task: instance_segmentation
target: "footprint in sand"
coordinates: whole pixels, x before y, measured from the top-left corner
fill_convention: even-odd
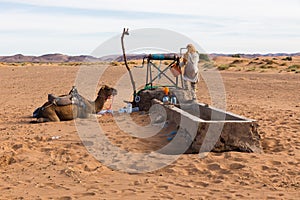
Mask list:
[[[216,171],[217,170],[221,170],[222,169],[219,164],[214,163],[212,164],[207,165],[207,168],[210,170]]]
[[[232,163],[234,164],[230,164],[229,168],[232,170],[234,170],[241,169],[245,167],[245,165],[238,163]]]
[[[209,185],[209,183],[202,181],[198,182],[196,182],[196,185],[198,185],[202,187],[208,187]]]
[[[94,196],[97,194],[94,192],[85,192],[87,193],[82,193],[81,196],[86,197],[90,196]]]
[[[284,146],[281,144],[280,140],[272,138],[264,138],[266,139],[262,140],[262,146],[265,152],[268,153],[276,152],[280,152],[284,150]]]
[[[15,152],[16,151],[24,146],[22,145],[24,144],[16,144],[12,146],[12,148]]]
[[[261,168],[262,170],[266,171],[270,169],[268,166],[263,165]]]
[[[58,200],[72,200],[72,197],[68,196],[65,196],[58,198]]]
[[[283,164],[279,161],[271,161],[271,164],[277,166],[281,165]]]
[[[93,146],[94,144],[94,142],[85,140],[81,142],[84,144],[82,145],[89,146]]]
[[[234,161],[241,162],[246,162],[246,159],[237,157],[233,159]]]
[[[17,162],[17,161],[14,157],[15,154],[13,153],[5,153],[1,156],[0,157],[0,166],[7,166]]]

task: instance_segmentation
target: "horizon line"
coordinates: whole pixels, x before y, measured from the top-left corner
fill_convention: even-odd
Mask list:
[[[206,54],[210,55],[214,54],[229,55],[238,55],[236,54],[245,55],[261,55],[278,54],[300,54],[300,51],[296,52],[279,52],[273,53],[275,52],[263,53],[256,52],[254,53],[236,52],[232,53],[222,52],[209,52],[211,53],[205,52],[198,52],[201,54]],[[48,55],[54,55],[56,54],[68,56],[89,56],[98,58],[90,54],[71,54],[63,53],[55,52],[57,53],[53,53],[35,54],[28,54],[18,53],[6,55],[0,55],[0,57],[7,57],[19,55],[25,56],[29,56],[38,57]],[[138,55],[140,54],[128,53],[128,55]],[[118,55],[120,54],[114,54],[110,55],[106,55],[109,56],[113,56]],[[143,54],[150,54],[148,53],[140,53]],[[176,53],[175,51],[174,53]],[[179,53],[178,51],[177,53]],[[122,55],[121,53],[120,55]]]

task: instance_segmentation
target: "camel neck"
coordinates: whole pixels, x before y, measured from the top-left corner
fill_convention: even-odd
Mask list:
[[[95,101],[94,103],[95,105],[95,112],[97,113],[101,111],[103,107],[106,100],[106,97],[100,96],[98,96]]]

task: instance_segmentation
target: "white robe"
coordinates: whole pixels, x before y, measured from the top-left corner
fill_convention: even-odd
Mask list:
[[[188,53],[188,57],[185,66],[183,77],[184,80],[189,81],[194,83],[198,82],[198,73],[199,69],[198,68],[199,56],[197,52],[193,53]],[[179,65],[183,66],[184,64],[183,62]]]

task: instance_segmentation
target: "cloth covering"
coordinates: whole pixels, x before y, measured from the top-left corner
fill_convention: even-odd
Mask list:
[[[184,66],[185,65],[184,71],[183,78],[184,80],[189,81],[193,83],[199,82],[198,81],[198,73],[199,69],[198,68],[199,56],[197,52],[193,53],[187,53],[186,60],[187,58],[186,64],[183,62],[180,63],[180,66]]]

